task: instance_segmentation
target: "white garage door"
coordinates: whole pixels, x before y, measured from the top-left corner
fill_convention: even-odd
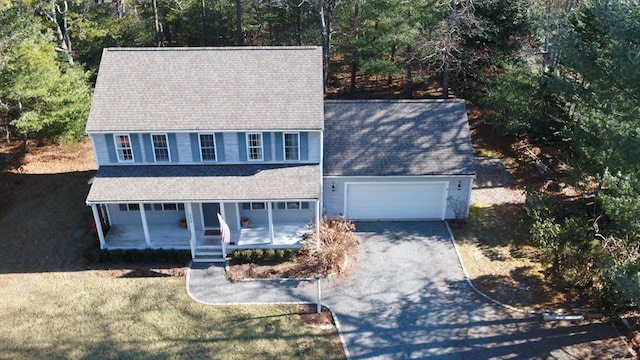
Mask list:
[[[447,182],[438,182],[422,183],[412,182],[410,183],[347,183],[346,196],[346,214],[347,218],[355,220],[434,219],[444,219],[446,204]]]

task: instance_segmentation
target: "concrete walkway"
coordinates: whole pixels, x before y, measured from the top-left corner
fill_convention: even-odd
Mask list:
[[[535,359],[618,358],[629,357],[626,346],[612,325],[605,323],[542,323],[534,316],[507,311],[478,297],[466,283],[445,223],[439,222],[375,222],[358,224],[358,234],[363,241],[359,262],[347,278],[323,280],[323,302],[335,312],[351,359]],[[278,282],[264,281],[230,283],[225,279],[223,267],[192,267],[187,278],[188,291],[198,301],[209,304],[244,304],[298,302],[314,302],[316,294],[316,283],[290,280]]]

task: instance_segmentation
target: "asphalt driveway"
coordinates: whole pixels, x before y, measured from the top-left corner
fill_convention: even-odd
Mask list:
[[[357,224],[358,234],[362,240],[360,259],[348,278],[323,280],[323,302],[335,312],[351,359],[555,359],[614,358],[629,357],[625,344],[610,323],[543,323],[535,316],[508,311],[477,296],[466,282],[445,222],[368,222]],[[315,283],[293,281],[271,282],[261,281],[232,284],[225,280],[222,267],[202,267],[190,269],[187,286],[190,293],[196,300],[210,304],[291,302],[314,302],[316,294]]]

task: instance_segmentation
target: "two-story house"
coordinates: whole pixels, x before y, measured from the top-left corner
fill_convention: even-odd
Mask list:
[[[86,130],[93,143],[98,169],[86,201],[93,212],[102,249],[190,248],[195,261],[222,260],[219,214],[230,227],[231,243],[227,248],[299,247],[305,232],[317,232],[321,213],[357,220],[414,220],[458,218],[467,216],[474,170],[465,105],[462,100],[323,101],[321,47],[243,48],[166,48],[104,49]]]
[[[320,48],[180,49],[104,49],[86,130],[93,143],[98,169],[87,198],[94,214],[102,248],[191,248],[193,255],[206,257],[217,255],[219,251],[218,212],[231,228],[231,242],[238,247],[262,246],[289,247],[300,243],[301,232],[310,230],[307,225],[311,220],[317,224],[320,214],[322,134],[324,121]],[[242,228],[242,218],[248,219],[250,225]]]

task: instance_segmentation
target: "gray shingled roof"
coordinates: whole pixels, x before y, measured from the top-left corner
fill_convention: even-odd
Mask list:
[[[320,47],[244,47],[236,48],[104,48],[86,131],[91,132],[136,131],[236,130],[289,129],[301,130],[323,129],[322,53]]]
[[[357,100],[353,101],[325,101],[324,161],[324,176],[379,176],[452,175],[475,174],[475,167],[464,100]]]
[[[253,164],[248,165],[194,165],[156,166],[152,165],[136,166],[102,166],[97,173],[87,198],[87,203],[106,202],[180,202],[255,200],[318,199],[320,195],[320,165]]]

